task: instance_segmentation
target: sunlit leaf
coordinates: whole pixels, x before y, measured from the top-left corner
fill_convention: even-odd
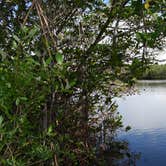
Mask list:
[[[149,6],[149,1],[145,1],[147,2],[144,4],[145,9],[149,9],[150,5]]]
[[[64,59],[63,55],[59,53],[57,53],[56,56],[56,60],[59,65],[61,65],[63,63],[63,59]]]
[[[25,97],[20,97],[20,100],[25,101],[27,101],[27,98]]]
[[[18,97],[16,100],[16,106],[18,106],[20,102],[20,99]]]

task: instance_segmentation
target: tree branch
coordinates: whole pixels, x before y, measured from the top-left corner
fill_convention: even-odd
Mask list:
[[[95,40],[87,50],[86,53],[89,53],[92,48],[100,41],[107,28],[114,17],[112,14],[111,14],[114,9],[115,6],[116,8],[116,0],[113,0],[110,11],[110,15],[105,23],[102,27],[98,35]],[[120,8],[124,7],[129,1],[130,0],[123,0],[125,1],[121,3]]]

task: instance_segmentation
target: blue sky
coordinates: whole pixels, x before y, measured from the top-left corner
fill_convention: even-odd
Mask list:
[[[108,3],[110,1],[108,0],[104,0],[105,3]]]

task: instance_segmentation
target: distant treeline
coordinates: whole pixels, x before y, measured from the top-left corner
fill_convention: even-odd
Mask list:
[[[160,65],[157,64],[149,66],[148,70],[147,68],[146,70],[143,74],[141,78],[139,79],[166,79],[166,64]]]

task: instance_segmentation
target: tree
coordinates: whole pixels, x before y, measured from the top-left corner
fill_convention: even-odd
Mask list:
[[[0,106],[1,114],[0,123],[1,137],[0,162],[5,165],[52,165],[87,165],[100,164],[96,157],[96,151],[97,138],[102,130],[102,142],[107,142],[107,138],[106,134],[109,133],[109,143],[113,144],[115,133],[117,129],[122,127],[121,116],[116,113],[116,104],[112,101],[124,91],[126,86],[131,86],[133,82],[133,78],[139,71],[133,72],[136,61],[142,66],[141,71],[148,64],[149,60],[150,51],[155,48],[160,48],[165,41],[165,19],[164,0],[152,2],[148,1],[144,3],[140,0],[111,0],[109,4],[105,4],[103,1],[97,0],[77,1],[79,0],[67,1],[33,1],[13,1],[9,2],[2,0],[0,2],[1,7],[0,28],[2,33],[1,37],[1,51],[0,76],[1,80],[0,85]],[[133,62],[133,66],[129,64]]]

